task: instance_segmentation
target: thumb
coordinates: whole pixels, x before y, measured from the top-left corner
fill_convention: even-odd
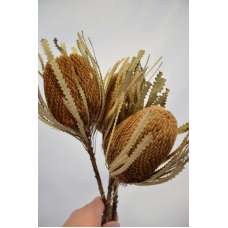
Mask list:
[[[104,208],[104,205],[100,197],[97,197],[91,202],[85,206],[79,209],[74,211],[64,224],[65,227],[70,227],[75,226],[73,227],[86,226],[92,226],[94,227],[99,226],[101,225],[101,221]]]

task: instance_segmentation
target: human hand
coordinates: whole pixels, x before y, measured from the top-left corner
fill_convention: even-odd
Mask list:
[[[111,221],[103,225],[101,224],[102,222],[102,217],[104,209],[104,205],[103,202],[100,197],[97,197],[91,202],[85,206],[72,212],[72,213],[68,219],[65,222],[63,226],[66,227],[81,227],[85,226],[96,227],[102,227],[100,226],[109,227],[117,227],[121,225],[116,221]]]

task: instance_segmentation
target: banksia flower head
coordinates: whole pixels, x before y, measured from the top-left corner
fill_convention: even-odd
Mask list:
[[[103,144],[106,160],[110,175],[120,183],[141,185],[144,184],[151,184],[160,183],[171,178],[183,169],[188,159],[188,134],[179,147],[173,153],[171,150],[175,142],[177,134],[188,132],[188,124],[183,125],[182,127],[178,128],[176,119],[165,107],[167,100],[169,89],[165,87],[166,80],[163,75],[159,70],[161,65],[161,57],[149,70],[147,67],[148,59],[144,67],[141,66],[141,60],[144,54],[144,50],[140,50],[137,55],[130,60],[127,58],[116,63],[106,77],[105,82],[105,91],[106,103],[103,116],[104,120],[100,127],[103,134]],[[146,78],[157,65],[157,69],[151,74],[155,77],[153,82]]]
[[[47,57],[48,62],[43,67],[42,75],[44,83],[44,89],[47,105],[44,107],[40,101],[40,119],[55,125],[57,121],[65,130],[72,132],[76,135],[84,142],[90,136],[92,131],[96,125],[102,113],[104,103],[103,90],[103,84],[98,64],[86,45],[83,35],[78,34],[77,46],[79,50],[74,48],[72,53],[68,54],[64,44],[59,45],[56,39],[53,41],[60,52],[60,56],[55,58],[52,53],[47,40],[43,39],[41,42],[42,46]],[[49,117],[43,113],[48,112]]]
[[[143,109],[132,115],[120,123],[115,129],[107,160],[110,165],[110,169],[111,175],[117,176],[119,182],[128,183],[136,183],[144,181],[150,177],[151,177],[155,169],[165,160],[174,144],[178,130],[176,119],[172,114],[161,107],[152,105],[152,106]]]

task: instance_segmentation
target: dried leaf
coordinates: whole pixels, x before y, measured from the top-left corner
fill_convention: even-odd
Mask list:
[[[80,132],[85,141],[87,138],[85,131],[84,124],[80,116],[77,108],[73,98],[62,73],[56,61],[53,59],[50,63],[51,65],[57,80],[66,99],[64,99],[64,103],[68,109],[75,119]]]
[[[99,65],[98,64],[95,54],[92,44],[91,40],[90,42],[94,55],[91,53],[87,45],[82,31],[81,35],[80,33],[77,33],[78,37],[77,44],[78,44],[78,48],[80,51],[82,55],[88,62],[95,71],[96,72],[95,75],[98,87],[99,87],[99,92],[101,108],[97,118],[98,118],[98,123],[102,117],[104,109],[105,102],[105,98],[104,87],[103,81]]]
[[[38,55],[39,61],[41,65],[41,69],[44,70],[44,62],[41,55],[40,56],[40,52]]]
[[[143,80],[140,88],[138,88],[139,92],[138,90],[137,100],[137,104],[136,102],[134,112],[136,112],[142,109],[143,107],[144,109],[144,105],[145,99],[149,91],[150,86],[151,88],[151,83],[147,81],[144,78],[144,74],[143,76]]]
[[[185,164],[181,164],[181,165],[176,166],[173,170],[166,175],[162,177],[146,182],[140,183],[136,183],[135,185],[143,186],[154,185],[163,183],[168,181],[174,178],[185,168]]]
[[[166,79],[161,76],[163,76],[162,72],[159,72],[157,75],[153,84],[151,90],[146,106],[147,107],[153,104],[157,98],[158,97],[158,93],[161,92],[165,84],[166,80]]]
[[[112,172],[110,172],[110,174],[112,177],[118,175],[127,170],[130,166],[143,152],[146,148],[147,147],[151,144],[152,138],[152,134],[149,133],[138,143],[135,149],[132,153],[126,160],[124,164],[119,168]]]
[[[114,131],[116,126],[120,111],[121,111],[122,106],[124,99],[124,94],[122,94],[120,98],[120,100],[118,104],[118,107],[114,121],[114,125],[113,123],[112,129],[108,143],[107,149],[106,149],[105,154],[106,160],[109,152],[110,145],[113,137]]]
[[[158,68],[157,69],[157,71],[156,69],[154,73],[156,73],[160,68],[162,64],[161,60],[162,62],[162,57],[159,57],[157,61],[149,68],[145,76],[147,76],[155,67],[155,66],[159,65],[157,64],[160,63]],[[150,79],[155,75],[153,74],[148,81],[152,80]]]
[[[42,39],[41,42],[43,48],[46,56],[47,56],[48,61],[50,61],[54,59],[54,56],[49,46],[49,44],[47,40],[46,39]]]
[[[43,75],[39,70],[38,73],[41,77],[42,79],[43,77]]]
[[[160,105],[161,107],[165,107],[166,105],[167,100],[168,96],[170,90],[167,88],[166,88],[165,92],[164,92],[160,95],[158,96],[156,100],[153,104],[156,105]]]
[[[188,140],[188,134],[183,140],[176,150],[171,153],[170,154],[167,158],[166,162],[163,162],[166,164],[162,164],[162,167],[157,169],[152,176],[152,177],[140,183],[136,183],[136,185],[149,185],[157,183],[161,183],[166,181],[174,177],[173,174],[169,176],[171,177],[162,179],[164,181],[161,181],[161,178],[169,174],[174,173],[172,172],[178,168],[176,167],[182,166],[182,168],[179,172],[183,169],[185,165],[188,160],[188,155],[189,151],[188,146],[189,141]]]
[[[178,134],[181,134],[187,132],[189,129],[189,123],[188,122],[184,124],[178,128]]]
[[[45,123],[52,127],[70,134],[74,136],[74,137],[78,137],[78,136],[77,132],[74,131],[70,128],[63,125],[56,120],[51,112],[48,108],[38,88],[38,99],[39,97],[38,106],[39,119]]]
[[[113,83],[113,79],[116,78],[115,75],[114,75],[117,69],[124,60],[125,59],[120,59],[122,60],[117,61],[112,68],[110,72],[107,73],[105,78],[104,81],[104,88],[107,94],[107,90],[108,92],[110,87],[112,85],[109,85]]]
[[[83,89],[82,88],[77,78],[78,78],[74,70],[73,66],[72,65],[72,69],[71,69],[74,76],[74,81],[75,79],[76,86],[78,90],[83,103],[83,105],[85,109],[87,117],[88,123],[90,118],[88,105],[87,101],[86,96]]]
[[[145,128],[151,120],[152,116],[153,116],[151,112],[147,111],[149,112],[145,113],[134,130],[132,135],[127,143],[127,144],[124,148],[110,165],[109,170],[112,171],[118,166],[115,164],[119,163],[117,162],[122,159],[122,156],[127,155],[129,155],[128,154],[137,141],[139,137],[142,133]]]

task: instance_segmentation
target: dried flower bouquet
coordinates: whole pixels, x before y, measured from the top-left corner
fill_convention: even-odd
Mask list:
[[[89,40],[91,48],[87,46],[83,33],[78,33],[76,45],[69,54],[64,43],[59,44],[56,38],[54,44],[61,54],[55,58],[46,39],[42,39],[41,43],[47,60],[46,64],[39,53],[39,58],[42,70],[38,72],[44,81],[45,100],[38,89],[39,119],[52,127],[72,135],[82,143],[90,158],[100,194],[105,206],[103,218],[103,223],[116,219],[117,215],[118,193],[118,186],[130,184],[139,185],[153,185],[165,182],[173,178],[182,171],[188,161],[189,145],[189,127],[188,122],[179,127],[173,114],[165,108],[169,92],[165,85],[166,81],[160,69],[162,62],[160,57],[152,67],[148,67],[149,55],[144,66],[141,64],[145,51],[141,50],[133,58],[124,58],[116,62],[103,79],[100,70],[91,41]],[[109,184],[106,196],[96,162],[93,141],[97,129],[102,134],[104,155],[109,174]],[[180,134],[186,134],[178,147],[172,151],[176,138]]]

